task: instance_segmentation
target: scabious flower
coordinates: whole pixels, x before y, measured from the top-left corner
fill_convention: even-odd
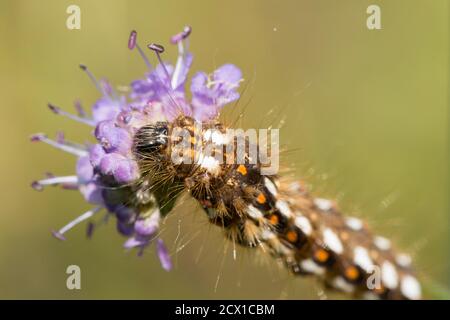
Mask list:
[[[118,232],[128,238],[124,244],[125,249],[137,248],[139,256],[151,242],[156,242],[156,250],[162,266],[166,270],[171,270],[172,264],[167,249],[159,235],[159,231],[162,215],[153,195],[148,191],[144,194],[138,194],[134,187],[141,177],[139,166],[133,154],[133,136],[141,126],[161,121],[171,121],[180,115],[193,116],[198,122],[216,118],[223,106],[238,99],[239,95],[237,90],[242,79],[241,71],[233,65],[225,64],[209,75],[204,72],[197,73],[192,79],[190,87],[192,98],[189,102],[185,90],[189,71],[194,57],[188,50],[188,38],[191,32],[190,26],[171,38],[171,43],[178,46],[179,54],[175,65],[162,61],[161,55],[164,51],[163,46],[151,43],[148,48],[155,53],[158,63],[154,68],[137,42],[137,33],[132,30],[128,43],[129,50],[137,50],[142,57],[148,69],[144,78],[132,82],[128,95],[119,95],[106,80],[98,81],[85,65],[79,65],[102,95],[93,105],[89,117],[77,100],[76,105],[77,115],[67,112],[52,104],[47,105],[51,111],[92,127],[96,143],[86,144],[78,144],[66,140],[62,134],[58,134],[56,139],[51,139],[40,133],[32,136],[31,141],[36,142],[40,141],[76,156],[76,174],[67,176],[55,176],[48,173],[45,179],[32,182],[32,188],[42,191],[45,186],[58,185],[66,189],[78,189],[92,208],[76,218],[60,229],[52,232],[57,239],[65,240],[66,232],[81,222],[90,219],[101,211],[106,211],[106,217],[115,216]],[[137,197],[146,201],[145,210],[130,199]],[[98,223],[88,222],[87,233],[90,237]]]

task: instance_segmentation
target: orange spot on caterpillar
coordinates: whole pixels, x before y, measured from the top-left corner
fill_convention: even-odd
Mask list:
[[[323,263],[327,261],[329,257],[329,253],[326,250],[322,249],[318,249],[314,254],[314,258],[319,262]]]
[[[274,214],[270,216],[269,220],[272,225],[274,225],[278,224],[279,220],[278,216]]]
[[[262,193],[260,193],[257,198],[257,202],[261,204],[264,204],[266,201],[266,196]]]
[[[349,266],[345,271],[345,277],[350,280],[355,280],[359,277],[359,273],[358,269],[354,266]]]
[[[247,175],[247,170],[245,166],[241,164],[241,165],[238,166],[237,171],[244,176]]]
[[[293,230],[291,230],[287,232],[286,237],[289,242],[294,243],[297,241],[298,237],[297,233]]]

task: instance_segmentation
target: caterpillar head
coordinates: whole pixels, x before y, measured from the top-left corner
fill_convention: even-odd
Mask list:
[[[168,131],[169,131],[167,122],[157,122],[156,124],[146,125],[140,128],[136,133],[134,137],[134,148],[133,148],[135,155],[139,158],[146,158],[151,157],[167,147],[168,141]]]

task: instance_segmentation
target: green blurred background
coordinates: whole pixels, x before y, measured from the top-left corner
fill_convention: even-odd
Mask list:
[[[338,199],[345,211],[366,218],[378,232],[395,239],[399,247],[413,254],[419,272],[426,280],[448,287],[449,278],[448,131],[448,0],[382,0],[200,1],[66,1],[56,0],[34,1],[0,0],[0,68],[2,156],[0,166],[2,181],[0,225],[0,298],[101,298],[167,299],[172,298],[261,298],[316,299],[321,287],[312,279],[293,278],[273,261],[248,250],[239,249],[237,261],[232,260],[231,248],[224,254],[225,243],[219,229],[210,226],[192,201],[185,200],[166,222],[164,237],[173,253],[176,268],[169,273],[162,270],[152,248],[140,259],[122,249],[123,238],[116,233],[113,221],[96,232],[92,240],[86,239],[84,224],[67,234],[68,241],[60,242],[51,237],[49,230],[59,227],[89,208],[78,193],[50,187],[40,194],[29,187],[30,182],[48,171],[62,175],[74,173],[74,159],[45,145],[28,143],[29,134],[43,131],[51,135],[63,129],[68,139],[91,142],[90,129],[54,115],[45,108],[48,100],[71,111],[73,100],[79,98],[89,106],[99,95],[77,65],[85,62],[98,77],[108,77],[115,85],[125,85],[144,74],[145,66],[136,52],[130,52],[126,45],[130,30],[138,29],[141,44],[152,42],[167,44],[165,58],[174,60],[177,48],[168,45],[168,38],[187,24],[192,26],[191,48],[195,56],[193,70],[211,70],[222,63],[233,62],[244,70],[246,89],[238,108],[245,109],[242,125],[246,127],[276,126],[285,120],[281,133],[282,142],[289,151],[282,159],[311,183],[315,194]],[[370,31],[366,28],[366,8],[374,2],[382,9],[382,30]],[[82,274],[82,290],[66,290],[66,267],[71,264],[80,265]],[[81,9],[81,30],[69,30],[65,27],[67,6],[77,4]],[[179,245],[185,245],[178,253],[174,244],[180,230]],[[226,110],[224,119],[233,119],[231,110]]]

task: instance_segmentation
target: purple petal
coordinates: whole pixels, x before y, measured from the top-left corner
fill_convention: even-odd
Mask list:
[[[158,208],[150,217],[143,219],[139,219],[135,222],[134,227],[136,233],[141,236],[149,238],[155,234],[159,227],[160,214]]]
[[[95,128],[94,134],[97,139],[97,140],[101,141],[102,139],[107,137],[110,131],[114,130],[116,128],[116,124],[114,119],[112,119],[108,120],[100,121]]]
[[[104,148],[106,152],[116,152],[125,155],[131,152],[132,138],[127,130],[116,126],[114,121],[110,120],[108,121],[103,121],[98,124],[96,128],[95,133],[97,139]]]
[[[98,167],[100,164],[101,160],[105,155],[106,154],[103,148],[100,144],[94,144],[89,150],[89,156],[91,164],[94,167]]]
[[[202,72],[197,72],[193,77],[191,81],[191,92],[194,94],[201,94],[206,93],[206,89],[207,89],[206,85],[208,78],[206,73]]]
[[[147,94],[151,91],[152,91],[155,84],[152,82],[147,78],[142,80],[143,79],[133,81],[131,84],[132,94],[136,97]]]
[[[149,242],[149,240],[135,237],[130,237],[124,244],[124,248],[129,249],[137,247],[141,247],[146,246]]]
[[[104,203],[104,200],[102,194],[102,188],[99,186],[94,182],[89,182],[91,183],[81,185],[79,186],[79,190],[87,202],[94,204],[99,204],[99,205]]]
[[[193,109],[193,115],[194,119],[201,122],[209,120],[216,118],[219,113],[220,109],[212,103],[208,103],[209,100],[201,100],[197,98],[196,97],[193,101],[194,108]]]
[[[114,171],[117,167],[119,162],[123,161],[127,161],[127,159],[123,156],[117,153],[109,153],[104,156],[101,160],[99,168],[100,168],[100,172],[104,175],[113,175]]]
[[[92,116],[95,122],[97,123],[102,121],[114,119],[120,111],[124,103],[124,99],[119,100],[114,100],[108,97],[103,97],[96,102],[92,108]]]
[[[93,176],[93,168],[90,161],[89,156],[79,157],[78,159],[76,167],[76,171],[79,182],[83,184],[87,183],[92,180]]]
[[[115,179],[118,183],[123,183],[123,184],[131,182],[139,178],[139,171],[138,166],[136,162],[132,160],[125,160],[117,163],[117,165],[113,171],[113,175]]]
[[[130,160],[121,155],[117,153],[109,153],[104,156],[101,161],[99,166],[100,172],[104,175],[112,175],[118,183],[122,184],[131,182],[138,178],[139,178],[139,171],[137,163],[133,160]]]
[[[118,232],[125,236],[130,236],[133,234],[134,230],[134,228],[132,224],[123,222],[118,220],[117,221],[117,228]]]
[[[197,73],[193,78],[191,84],[192,102],[194,118],[200,121],[216,118],[218,114],[223,106],[238,99],[240,95],[237,91],[242,75],[241,71],[235,66],[230,64],[226,64],[217,69],[213,74],[211,80],[209,80],[207,75],[202,72]]]
[[[124,205],[120,205],[113,209],[113,211],[116,215],[117,219],[122,222],[127,222],[131,221],[136,214],[134,210],[128,207],[125,207]]]
[[[225,64],[214,71],[213,77],[215,82],[221,82],[226,83],[231,86],[236,87],[242,79],[242,74],[241,70],[234,65],[232,64]]]
[[[170,256],[165,245],[164,244],[163,240],[159,238],[158,240],[157,238],[156,248],[157,246],[157,253],[160,260],[162,266],[164,270],[168,271],[172,269],[172,264]]]

